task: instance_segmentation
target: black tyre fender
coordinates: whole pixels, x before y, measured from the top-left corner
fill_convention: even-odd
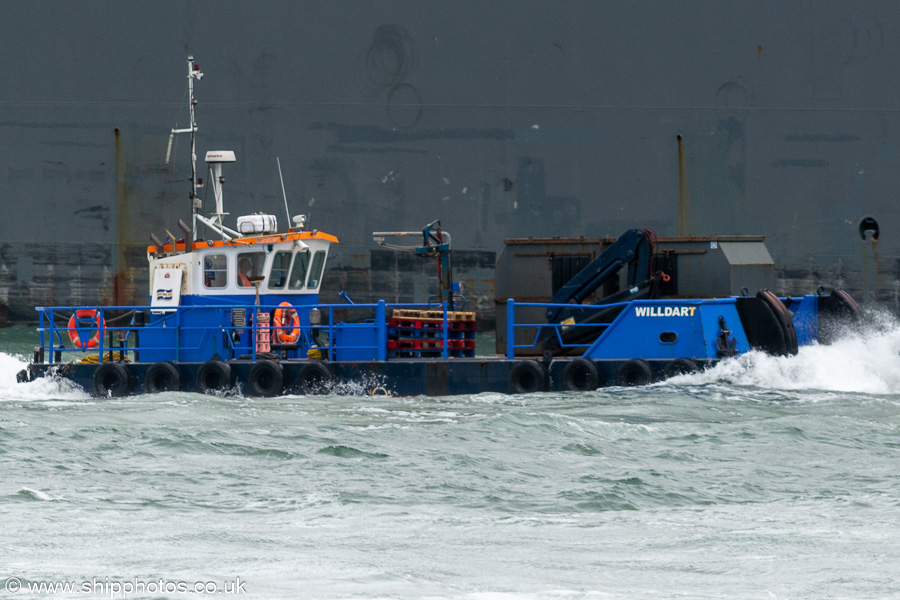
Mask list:
[[[144,391],[149,394],[170,391],[178,391],[181,387],[181,382],[182,378],[180,369],[172,363],[166,362],[158,362],[151,365],[146,372],[144,379]]]
[[[698,364],[694,360],[686,358],[676,358],[667,365],[664,369],[664,374],[667,379],[675,376],[698,372],[700,369]]]
[[[852,322],[859,321],[862,317],[862,310],[858,303],[843,289],[836,289],[831,292],[830,296],[833,305],[831,309],[833,313],[840,315]]]
[[[595,364],[591,361],[584,358],[578,357],[569,362],[565,367],[562,375],[563,385],[564,389],[572,391],[590,391],[598,388],[600,384],[600,379],[598,370]]]
[[[784,339],[784,346],[783,351],[774,353],[782,355],[796,355],[798,352],[798,341],[795,329],[793,323],[793,315],[778,298],[775,294],[767,290],[761,290],[757,293],[756,297],[761,300],[771,309],[783,333]]]
[[[325,363],[315,360],[306,364],[301,368],[297,377],[297,387],[300,393],[304,395],[314,395],[323,394],[327,392],[330,385],[334,380],[334,376],[330,368]]]
[[[642,386],[651,383],[653,378],[653,372],[651,366],[645,360],[639,359],[630,359],[621,364],[617,370],[616,375],[616,384],[620,386]]]
[[[822,344],[829,344],[846,332],[848,328],[859,324],[862,319],[862,310],[856,301],[843,289],[834,289],[829,296],[819,296],[818,303],[818,341]]]
[[[204,363],[199,367],[195,380],[195,386],[198,392],[207,394],[226,389],[232,385],[232,371],[230,365],[220,360],[211,360]]]
[[[283,368],[280,363],[270,360],[258,360],[250,370],[248,377],[247,386],[250,395],[254,397],[272,397],[281,394],[283,387]]]
[[[511,369],[508,378],[509,392],[515,394],[532,393],[545,390],[547,383],[547,375],[543,365],[534,360],[522,360],[514,364]]]
[[[99,365],[94,372],[92,379],[93,395],[96,397],[121,397],[127,395],[129,391],[130,375],[126,366],[118,362],[106,362]]]

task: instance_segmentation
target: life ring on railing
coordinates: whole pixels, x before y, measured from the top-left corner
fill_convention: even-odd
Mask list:
[[[94,309],[77,309],[68,322],[68,334],[71,341],[75,346],[83,350],[91,349],[99,346],[101,337],[106,326],[105,321],[98,310]],[[91,317],[97,331],[89,340],[82,342],[78,334],[78,320]]]
[[[280,303],[279,308],[274,311],[273,320],[273,324],[278,340],[284,344],[291,344],[296,343],[300,336],[300,321],[297,312],[290,303],[285,301]]]

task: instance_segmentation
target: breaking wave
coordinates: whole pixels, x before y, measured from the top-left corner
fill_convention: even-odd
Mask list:
[[[91,397],[69,380],[58,378],[39,378],[31,382],[17,383],[16,374],[27,367],[28,361],[23,357],[6,353],[0,351],[0,401],[44,401],[49,399],[60,400],[82,400],[87,399]]]
[[[751,352],[720,363],[713,368],[697,374],[682,376],[669,380],[669,384],[696,384],[719,383],[785,390],[820,390],[877,394],[890,394],[900,390],[900,323],[891,315],[884,313],[874,313],[869,315],[864,326],[844,331],[833,343],[826,345],[815,344],[801,348],[796,356],[782,357],[771,356],[761,352]]]

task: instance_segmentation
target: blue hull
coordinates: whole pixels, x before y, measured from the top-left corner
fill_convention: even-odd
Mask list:
[[[447,361],[436,359],[403,359],[381,362],[325,362],[319,363],[331,372],[333,380],[313,390],[304,390],[298,381],[302,369],[309,361],[277,361],[284,373],[281,388],[269,395],[300,394],[316,395],[333,393],[342,395],[441,396],[486,393],[526,393],[544,391],[584,391],[612,385],[642,385],[666,379],[671,373],[671,360],[649,360],[650,378],[634,380],[622,379],[621,371],[628,360],[603,360],[589,361],[596,367],[598,376],[596,384],[566,372],[566,368],[583,359],[571,358],[554,359],[548,362],[525,359],[511,360],[500,358],[458,358]],[[97,396],[102,396],[95,388],[95,376],[100,365],[71,363],[60,370],[59,365],[35,364],[29,366],[30,378],[61,375]],[[148,363],[131,363],[124,366],[128,375],[127,384],[105,394],[110,397],[147,393],[147,372],[152,365]],[[229,384],[222,387],[220,393],[256,397],[249,386],[250,372],[257,361],[228,361],[233,378]],[[180,391],[209,393],[197,386],[197,375],[203,363],[178,363],[181,379]],[[542,371],[545,378],[542,383],[519,373],[523,365]],[[711,366],[718,360],[697,361],[700,368]]]
[[[822,339],[826,317],[850,318],[832,296],[810,296],[783,300],[764,290],[755,297],[673,300],[643,300],[584,307],[593,314],[581,322],[529,323],[516,316],[559,305],[508,302],[508,347],[505,356],[481,357],[474,353],[474,315],[451,312],[444,307],[376,304],[295,306],[300,321],[280,329],[268,323],[278,305],[188,305],[157,315],[143,307],[83,308],[77,312],[90,314],[67,328],[55,325],[67,308],[41,308],[41,344],[29,369],[19,375],[22,380],[43,376],[64,376],[100,397],[173,390],[265,396],[295,393],[306,394],[333,393],[443,396],[461,394],[588,390],[609,385],[642,385],[711,366],[721,360],[757,349],[778,355],[796,354],[798,347]],[[98,341],[95,348],[64,347],[64,337]],[[522,357],[521,350],[545,349],[541,361]],[[284,333],[294,334],[294,343],[278,343]],[[100,335],[95,326],[108,320]],[[131,313],[131,323],[119,324]]]

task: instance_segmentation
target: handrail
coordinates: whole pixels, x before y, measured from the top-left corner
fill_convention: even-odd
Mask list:
[[[271,312],[281,307],[275,304],[253,305],[235,304],[187,305],[174,307],[165,314],[150,314],[154,322],[149,329],[168,326],[174,330],[175,344],[151,346],[138,342],[140,333],[149,327],[135,324],[134,317],[129,325],[106,325],[96,347],[86,351],[81,348],[64,348],[62,335],[76,330],[80,333],[94,330],[89,327],[56,326],[56,319],[69,317],[67,313],[85,309],[99,311],[102,323],[110,312],[127,311],[152,311],[154,307],[137,305],[80,307],[70,306],[38,307],[41,349],[48,348],[49,363],[60,362],[63,353],[75,352],[96,353],[100,362],[104,362],[105,351],[131,353],[164,351],[172,353],[177,361],[187,352],[202,350],[203,343],[208,343],[208,335],[224,334],[228,341],[223,345],[235,356],[240,352],[249,353],[253,359],[257,359],[257,332],[269,330],[271,340],[276,331],[283,329],[272,324],[260,326],[255,317],[256,311]],[[294,306],[299,311],[318,309],[323,318],[321,323],[301,323],[299,327],[306,349],[318,346],[317,335],[325,334],[329,340],[323,348],[329,361],[337,360],[337,351],[356,350],[373,351],[374,359],[380,361],[388,360],[388,309],[413,309],[442,310],[442,326],[440,334],[434,341],[440,340],[440,357],[445,360],[450,358],[450,325],[448,303],[387,303],[382,299],[376,303],[358,304],[315,304]],[[520,302],[509,299],[507,303],[506,358],[513,360],[517,350],[537,348],[542,339],[553,337],[561,349],[587,349],[596,343],[566,343],[561,333],[573,323],[516,322],[516,310],[536,307],[544,310],[571,306],[566,304]],[[635,300],[599,305],[581,305],[587,311],[599,311],[647,304],[655,306],[732,303],[732,298],[709,299]],[[196,319],[184,320],[192,313],[232,311],[236,309],[246,310],[247,316],[242,326],[235,325],[234,321],[196,324]],[[343,343],[337,348],[335,343],[338,327],[345,332],[357,328],[369,329],[372,333],[372,344],[354,345]],[[626,311],[622,311],[609,323],[577,323],[578,328],[596,328],[602,336]],[[516,343],[516,333],[529,328],[537,328],[534,337],[526,343]],[[337,320],[339,316],[369,314],[362,322]],[[189,344],[185,342],[196,331],[208,332]],[[250,330],[248,338],[233,333]],[[118,347],[112,337],[119,332]],[[129,343],[133,331],[136,335],[134,344]]]
[[[154,307],[142,305],[87,306],[37,306],[41,348],[49,348],[48,363],[61,362],[61,354],[75,352],[98,356],[98,362],[104,362],[106,351],[129,353],[148,351],[172,352],[177,363],[183,352],[201,350],[203,338],[187,346],[183,340],[186,334],[197,331],[226,333],[227,345],[234,353],[246,351],[256,360],[258,332],[267,330],[273,333],[283,328],[272,325],[260,326],[253,316],[257,311],[272,312],[281,306],[273,304],[251,305],[238,304],[188,305],[174,307],[163,314],[153,314]],[[377,327],[376,345],[342,345],[341,349],[358,349],[375,350],[378,360],[387,360],[387,304],[383,300],[372,304],[320,304],[295,306],[296,310],[318,308],[328,320],[318,325],[300,324],[301,334],[312,348],[316,331],[326,332],[328,337],[327,355],[329,360],[335,360],[336,349],[333,343],[336,327],[349,328]],[[104,325],[97,347],[89,349],[63,347],[63,336],[75,331],[82,333],[93,331],[93,327],[73,327],[56,325],[56,320],[69,318],[69,313],[84,309],[98,311],[102,323],[109,313],[123,311],[151,311],[151,317],[157,317],[155,324],[164,327],[164,323],[171,323],[175,338],[175,345],[163,345],[129,344],[130,333],[145,331],[148,327],[132,323],[116,326]],[[236,309],[247,310],[250,323],[239,326],[232,324],[186,324],[183,317],[187,313],[232,311]],[[375,323],[337,322],[336,311],[346,313],[375,312]],[[442,306],[431,303],[394,303],[389,306],[395,309],[437,309]],[[250,330],[249,340],[239,345],[234,340],[232,332]],[[114,342],[106,343],[117,332],[124,332],[117,347]],[[447,335],[445,331],[443,344],[446,358]],[[446,327],[446,307],[444,307],[444,322]],[[53,340],[60,339],[58,346]]]
[[[544,309],[569,307],[573,304],[518,302],[511,298],[507,302],[507,332],[506,343],[507,347],[506,356],[509,360],[515,359],[515,350],[536,348],[541,338],[541,332],[549,328],[559,343],[559,347],[564,349],[575,348],[588,348],[594,344],[582,344],[564,343],[560,332],[573,325],[564,323],[547,323],[546,321],[538,323],[515,323],[515,308],[520,307],[535,307]],[[537,327],[534,338],[530,344],[515,344],[515,330],[532,327]],[[581,305],[585,309],[598,311],[630,304],[629,302],[623,302],[599,305]],[[611,323],[579,323],[578,327],[607,329]]]
[[[585,351],[595,344],[596,340],[589,344],[565,343],[561,333],[567,328],[574,325],[570,323],[516,323],[515,318],[515,309],[522,307],[535,307],[545,309],[569,307],[573,304],[518,302],[511,298],[507,302],[507,339],[506,357],[511,360],[515,358],[515,349],[536,348],[541,338],[541,332],[550,330],[561,348],[568,349],[585,348]],[[687,304],[728,304],[733,303],[733,299],[727,298],[714,298],[710,299],[644,299],[594,305],[588,304],[578,306],[587,311],[603,311],[613,308],[644,305],[663,306],[683,306]],[[535,336],[531,343],[523,344],[515,344],[515,333],[518,329],[537,327]],[[624,311],[609,323],[577,323],[578,328],[588,328],[601,329],[600,335],[622,316]]]

